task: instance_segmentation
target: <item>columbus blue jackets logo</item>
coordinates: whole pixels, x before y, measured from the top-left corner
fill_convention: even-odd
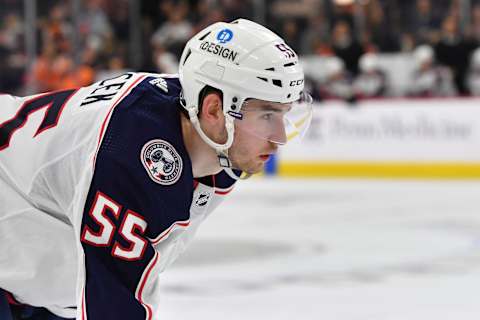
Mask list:
[[[151,179],[158,184],[167,185],[175,184],[181,176],[183,163],[181,158],[173,146],[164,140],[156,139],[148,142],[144,145],[141,151],[141,161]]]

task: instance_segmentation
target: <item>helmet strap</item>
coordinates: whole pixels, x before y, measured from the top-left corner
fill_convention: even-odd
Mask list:
[[[201,127],[200,122],[198,118],[196,108],[192,107],[187,109],[189,116],[191,122],[197,132],[204,142],[216,150],[217,154],[220,152],[223,152],[223,150],[228,150],[231,146],[233,142],[234,136],[234,128],[233,119],[231,116],[225,115],[225,127],[227,131],[227,140],[224,144],[220,144],[215,142],[207,136]]]
[[[249,174],[246,174],[242,176],[238,176],[233,170],[231,167],[230,167],[222,169],[233,179],[236,180],[245,180],[251,177],[253,175]]]
[[[223,144],[219,144],[210,139],[201,128],[197,113],[198,109],[197,107],[185,107],[185,100],[182,98],[180,101],[181,105],[187,110],[190,120],[193,126],[203,141],[216,150],[220,166],[232,179],[239,180],[245,180],[252,176],[251,174],[247,174],[243,176],[239,176],[234,172],[232,168],[232,164],[228,156],[228,150],[231,146],[233,142],[234,136],[234,122],[235,117],[229,114],[224,114],[226,123],[225,122],[225,127],[227,131],[227,141]]]
[[[229,158],[228,157],[227,152],[219,152],[221,153],[217,153],[218,159],[219,159],[219,163],[222,168],[231,168],[231,162]]]

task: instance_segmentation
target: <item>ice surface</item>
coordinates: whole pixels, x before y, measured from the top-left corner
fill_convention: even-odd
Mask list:
[[[360,320],[480,320],[480,182],[424,181],[306,180],[252,179],[239,184],[231,196],[202,226],[193,244],[184,256],[160,277],[163,299],[158,319],[165,320],[246,320],[266,319],[285,320],[297,319]]]

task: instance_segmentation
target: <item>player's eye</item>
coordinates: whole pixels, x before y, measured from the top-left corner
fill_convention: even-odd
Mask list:
[[[270,119],[271,121],[274,115],[273,113],[269,112],[270,113],[265,113],[261,115],[261,119],[269,121]]]

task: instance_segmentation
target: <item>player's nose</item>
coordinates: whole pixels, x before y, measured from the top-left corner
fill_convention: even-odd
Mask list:
[[[283,122],[274,125],[272,130],[271,137],[270,141],[274,142],[277,145],[281,145],[286,144],[287,140],[287,136],[285,126]]]

